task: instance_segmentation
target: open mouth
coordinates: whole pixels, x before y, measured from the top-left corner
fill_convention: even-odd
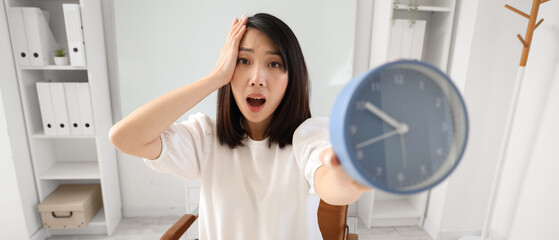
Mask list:
[[[259,112],[263,107],[266,101],[266,99],[262,97],[247,97],[247,104],[249,108],[252,112]]]

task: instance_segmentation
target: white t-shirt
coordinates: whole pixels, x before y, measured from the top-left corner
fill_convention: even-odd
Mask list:
[[[293,136],[293,144],[280,149],[277,143],[268,148],[268,139],[261,141],[254,141],[248,137],[242,142],[246,145],[231,149],[227,146],[220,144],[217,137],[215,121],[198,112],[185,121],[172,124],[162,135],[162,154],[155,160],[143,159],[147,165],[158,172],[171,173],[184,179],[200,179],[201,183],[199,214],[199,227],[200,239],[265,239],[269,240],[322,239],[317,220],[317,211],[320,199],[316,194],[313,180],[316,169],[322,165],[318,157],[320,152],[331,145],[329,139],[327,118],[310,118],[300,125]]]

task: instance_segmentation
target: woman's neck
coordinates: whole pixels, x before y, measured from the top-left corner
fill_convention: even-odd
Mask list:
[[[242,125],[248,135],[252,140],[259,141],[266,139],[268,137],[266,133],[266,131],[270,122],[271,118],[265,120],[261,122],[250,122],[245,117],[242,121]]]

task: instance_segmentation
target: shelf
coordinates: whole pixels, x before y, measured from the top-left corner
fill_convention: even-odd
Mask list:
[[[107,136],[113,123],[107,64],[106,46],[104,41],[105,31],[103,27],[102,0],[45,0],[41,1],[33,0],[4,0],[5,7],[33,7],[49,13],[49,21],[38,17],[37,22],[41,29],[41,35],[32,38],[41,38],[42,42],[50,42],[52,38],[56,39],[59,46],[68,47],[65,14],[63,4],[70,3],[79,5],[79,18],[71,24],[81,24],[84,47],[83,52],[87,53],[87,66],[55,65],[46,61],[44,66],[23,65],[12,55],[12,63],[15,67],[18,92],[12,91],[21,99],[11,104],[21,104],[31,160],[30,168],[38,196],[26,203],[30,213],[36,213],[36,200],[44,199],[61,184],[101,184],[102,190],[103,207],[85,229],[45,229],[48,235],[81,235],[98,234],[109,235],[113,233],[122,217],[122,209],[117,166],[117,155]],[[74,82],[89,84],[89,99],[82,98],[91,102],[91,126],[95,127],[94,132],[89,135],[46,135],[43,126],[39,96],[37,89],[37,82],[67,83]],[[8,16],[10,41],[29,50],[26,38],[29,29],[20,30],[25,24],[22,14],[17,10]],[[66,95],[58,97],[67,100]],[[16,53],[16,49],[12,49],[12,53]],[[21,36],[22,31],[26,34]]]
[[[99,168],[97,162],[69,162],[67,163],[58,163],[48,169],[40,175],[40,180],[72,180],[95,179],[100,179],[100,173]]]
[[[432,6],[418,6],[418,11],[427,12],[451,12],[452,10],[452,9],[448,7]],[[396,4],[397,8],[393,9],[396,10],[408,10],[411,8],[407,5],[403,4]]]
[[[36,139],[92,139],[96,137],[93,135],[46,135],[44,134],[44,130],[42,130],[33,134],[32,133],[32,137]]]
[[[417,218],[421,217],[421,212],[415,209],[412,205],[407,199],[393,199],[389,200],[376,200],[374,204],[373,219],[381,219],[402,218]]]
[[[89,226],[104,226],[106,225],[105,216],[105,212],[103,207],[101,207],[97,214],[95,216],[90,222],[88,225]]]
[[[378,227],[401,226],[420,226],[422,223],[422,212],[414,208],[408,199],[393,199],[389,200],[375,200],[374,203],[373,214],[372,212],[371,218],[370,227]]]
[[[55,65],[50,65],[46,66],[19,66],[20,69],[25,70],[87,70],[87,66],[75,66],[65,65],[61,66]]]

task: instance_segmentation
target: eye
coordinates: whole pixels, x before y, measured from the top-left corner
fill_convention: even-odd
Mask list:
[[[249,64],[249,61],[247,59],[243,58],[239,58],[237,61],[238,64],[242,64],[245,65]]]
[[[280,68],[283,66],[278,62],[272,62],[268,64],[270,66],[268,67],[276,68]]]

